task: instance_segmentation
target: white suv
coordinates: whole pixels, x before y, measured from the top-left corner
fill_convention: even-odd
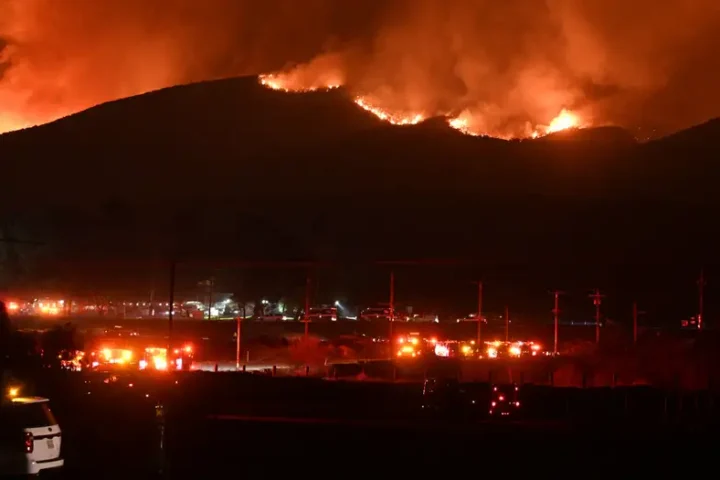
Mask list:
[[[54,417],[48,405],[48,399],[39,397],[14,397],[0,406],[0,460],[0,476],[11,475],[35,475],[44,470],[62,467],[65,461],[60,457],[61,437],[61,430]]]

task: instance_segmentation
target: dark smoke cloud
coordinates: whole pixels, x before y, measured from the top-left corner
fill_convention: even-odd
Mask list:
[[[716,0],[477,0],[347,0],[0,0],[0,131],[56,118],[102,102],[180,83],[275,70],[324,55],[315,65],[340,69],[352,89],[371,94],[384,106],[406,110],[473,112],[488,129],[504,128],[507,124],[547,122],[563,108],[572,108],[595,123],[650,124],[669,131],[705,120],[720,113],[720,68],[715,56],[720,49],[720,3]]]

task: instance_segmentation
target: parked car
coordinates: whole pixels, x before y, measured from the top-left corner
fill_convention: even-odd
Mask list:
[[[49,399],[40,397],[24,397],[18,396],[18,388],[11,388],[3,400],[0,410],[0,477],[11,475],[15,476],[36,475],[46,470],[57,469],[63,466],[64,462],[61,456],[61,449],[62,437],[61,430],[49,407]]]

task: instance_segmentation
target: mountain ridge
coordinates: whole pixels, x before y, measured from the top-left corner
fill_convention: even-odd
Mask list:
[[[122,252],[163,252],[173,244],[190,255],[241,251],[251,258],[398,257],[402,255],[475,257],[483,261],[530,261],[534,258],[588,258],[588,253],[609,247],[608,258],[644,258],[648,261],[677,253],[693,256],[717,256],[712,247],[720,238],[708,220],[720,203],[713,174],[720,151],[718,119],[656,141],[638,144],[626,130],[610,127],[565,132],[536,140],[511,141],[463,135],[436,117],[416,126],[391,126],[355,105],[342,89],[293,95],[266,89],[253,76],[170,88],[98,106],[56,122],[0,136],[0,153],[4,160],[3,216],[11,222],[41,225],[56,247],[54,255],[118,255]]]

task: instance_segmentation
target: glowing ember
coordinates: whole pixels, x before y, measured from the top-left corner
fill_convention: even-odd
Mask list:
[[[264,86],[273,90],[288,92],[294,92],[299,93],[323,90],[330,90],[338,88],[341,86],[339,82],[330,80],[325,82],[320,81],[309,84],[305,84],[296,77],[298,76],[291,74],[275,74],[259,75],[259,82]]]
[[[565,130],[579,128],[580,124],[579,118],[573,113],[563,109],[559,115],[552,120],[545,133],[548,134],[554,133]]]
[[[356,97],[354,101],[356,104],[366,111],[371,113],[380,119],[394,125],[415,125],[425,120],[424,114],[411,114],[391,113],[386,110],[380,108],[372,105],[363,97]]]

